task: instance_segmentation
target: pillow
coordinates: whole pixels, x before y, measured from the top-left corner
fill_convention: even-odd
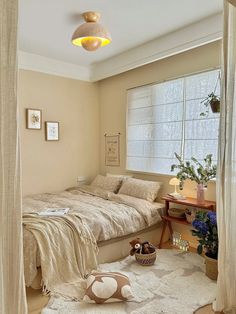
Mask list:
[[[89,303],[105,303],[120,302],[129,300],[133,298],[133,296],[130,284],[128,277],[123,274],[116,272],[93,272],[87,279],[87,287],[83,301]]]
[[[91,186],[93,186],[101,188],[101,189],[116,193],[118,191],[120,187],[122,182],[122,178],[112,177],[106,177],[101,175],[97,175],[96,177],[91,184]]]
[[[125,180],[122,185],[119,191],[119,194],[123,194],[139,198],[144,199],[148,201],[153,202],[156,198],[158,194],[158,192],[161,186],[161,182],[147,181],[138,179],[130,178],[126,180]]]

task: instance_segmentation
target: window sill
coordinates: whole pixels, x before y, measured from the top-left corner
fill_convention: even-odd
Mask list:
[[[138,174],[147,176],[160,177],[164,177],[168,178],[175,177],[175,174],[171,175],[173,174],[168,174],[154,173],[150,172],[136,171],[126,169],[126,173],[133,174]],[[216,179],[212,179],[208,182],[211,184],[213,183],[216,184]]]
[[[127,174],[128,173],[147,175],[152,176],[156,176],[161,177],[159,176],[166,177],[173,177],[176,175],[168,174],[154,173],[150,172],[138,171],[130,170],[126,169]]]

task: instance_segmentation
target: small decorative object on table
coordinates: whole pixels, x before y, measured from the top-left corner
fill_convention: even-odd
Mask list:
[[[204,202],[204,191],[207,186],[207,183],[212,179],[216,177],[216,172],[217,166],[214,164],[212,164],[212,154],[207,155],[204,159],[205,165],[201,164],[196,158],[192,157],[191,159],[192,163],[189,161],[184,161],[181,156],[179,156],[176,152],[175,155],[179,163],[178,165],[174,164],[171,167],[171,171],[174,171],[175,169],[179,169],[176,176],[180,181],[180,189],[183,189],[184,181],[188,179],[197,183],[197,199],[199,204],[205,203]]]
[[[130,251],[130,255],[133,256],[134,254],[137,262],[137,263],[143,266],[150,266],[154,264],[156,259],[156,250],[155,246],[154,246],[147,241],[141,242],[139,237],[130,242],[130,244],[132,248]]]
[[[192,235],[198,237],[199,244],[197,250],[199,254],[202,254],[203,250],[205,251],[206,275],[211,279],[216,280],[218,275],[218,267],[217,263],[218,253],[218,235],[216,217],[216,213],[211,211],[208,212],[204,211],[199,211],[196,215],[195,220],[191,223],[195,230],[192,230]]]
[[[185,212],[186,221],[190,224],[192,224],[192,223],[195,218],[195,210],[193,209],[186,209]]]

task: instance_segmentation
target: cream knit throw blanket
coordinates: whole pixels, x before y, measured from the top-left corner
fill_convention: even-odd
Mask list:
[[[23,223],[25,228],[32,232],[37,242],[40,254],[42,275],[42,283],[44,292],[54,295],[58,295],[75,300],[79,300],[83,297],[85,285],[85,278],[88,273],[97,268],[97,261],[98,247],[94,236],[88,226],[84,224],[81,218],[76,214],[70,214],[60,217],[44,217],[33,214],[25,214],[23,217]]]

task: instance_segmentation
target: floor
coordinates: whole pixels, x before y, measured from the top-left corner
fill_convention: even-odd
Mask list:
[[[27,292],[28,310],[29,314],[40,314],[42,309],[45,307],[48,302],[49,298],[47,296],[43,296],[40,291],[41,290],[35,290],[31,288],[29,288],[28,287]],[[212,309],[212,305],[208,305],[198,310],[195,314],[213,314],[213,313],[217,314],[219,312],[215,313]],[[167,248],[170,249],[173,247],[168,243],[167,243],[163,245],[163,248]],[[193,249],[191,249],[191,251],[196,251]]]

